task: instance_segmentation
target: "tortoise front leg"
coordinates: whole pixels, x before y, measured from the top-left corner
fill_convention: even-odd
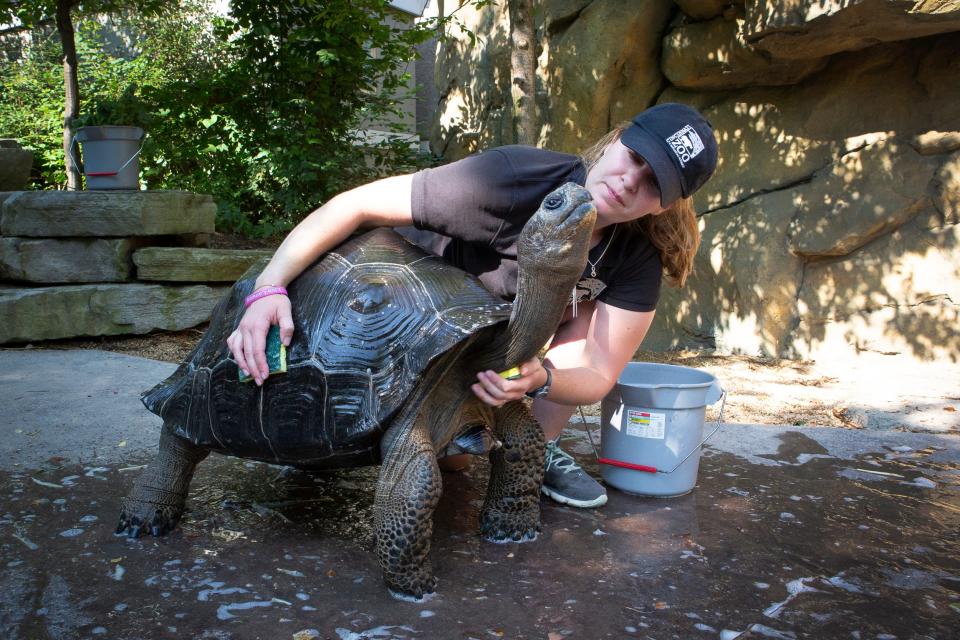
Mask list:
[[[127,497],[123,499],[120,517],[116,532],[135,538],[148,532],[154,536],[163,536],[174,528],[182,515],[190,483],[197,464],[207,457],[209,451],[171,433],[165,425],[161,433],[158,455],[144,471]]]
[[[504,445],[490,453],[491,471],[487,493],[481,514],[481,534],[492,542],[520,542],[534,540],[541,529],[539,493],[542,482],[545,446],[542,430],[527,406],[520,401],[507,404],[495,411],[495,432]]]
[[[394,597],[418,601],[435,590],[436,582],[428,559],[432,530],[432,516],[442,491],[441,475],[436,460],[436,453],[424,424],[418,420],[409,433],[403,434],[403,427],[396,425],[390,429],[383,439],[383,463],[376,492],[374,511],[375,550],[384,573],[384,580]]]

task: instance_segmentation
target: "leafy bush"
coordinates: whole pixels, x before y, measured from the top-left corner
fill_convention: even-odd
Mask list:
[[[218,229],[254,235],[272,235],[287,230],[309,211],[338,192],[380,175],[410,171],[423,161],[406,143],[391,141],[369,146],[357,134],[365,123],[394,121],[407,79],[404,66],[415,57],[415,45],[432,35],[427,25],[404,31],[387,25],[387,0],[281,0],[269,4],[245,0],[232,0],[230,17],[213,16],[205,2],[186,0],[150,16],[131,12],[109,18],[76,20],[82,114],[76,125],[127,124],[142,126],[148,133],[141,159],[141,179],[152,189],[182,189],[213,194],[218,203]],[[57,38],[36,31],[21,60],[0,65],[0,136],[17,137],[40,157],[34,182],[36,188],[62,188],[65,183],[62,144],[62,76]],[[130,41],[118,47],[117,39]]]

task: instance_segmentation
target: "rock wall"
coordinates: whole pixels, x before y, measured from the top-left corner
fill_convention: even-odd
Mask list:
[[[203,244],[214,229],[215,206],[210,196],[177,191],[21,191],[0,193],[0,345],[79,336],[98,336],[184,329],[206,322],[217,302],[250,265],[269,256],[271,252],[210,249],[192,246],[165,246]]]
[[[867,351],[908,354],[921,359],[960,360],[960,15],[960,0],[745,0],[649,0],[632,4],[613,0],[544,0],[539,26],[538,112],[541,146],[575,153],[619,122],[655,102],[681,101],[699,107],[716,128],[721,158],[716,175],[695,197],[703,238],[694,275],[683,290],[665,288],[654,327],[643,346],[654,349],[707,348],[723,352],[823,359]],[[433,134],[434,149],[452,160],[479,149],[510,143],[508,23],[505,8],[492,6],[468,15],[464,22],[478,35],[476,46],[457,41],[440,50],[437,75],[442,100]]]

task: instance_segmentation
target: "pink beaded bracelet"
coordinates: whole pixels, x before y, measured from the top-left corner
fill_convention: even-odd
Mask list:
[[[267,286],[259,289],[247,296],[244,301],[245,307],[249,307],[254,302],[262,298],[272,295],[281,295],[288,296],[287,288],[280,286]]]

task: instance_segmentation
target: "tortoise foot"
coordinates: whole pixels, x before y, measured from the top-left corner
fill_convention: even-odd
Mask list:
[[[155,537],[163,536],[175,528],[183,513],[191,479],[197,464],[208,455],[208,451],[174,435],[165,427],[161,434],[158,457],[149,464],[121,504],[121,512],[116,532],[134,539],[148,533]]]
[[[130,538],[137,538],[148,533],[154,537],[164,536],[175,528],[180,519],[183,509],[177,509],[167,505],[159,505],[152,503],[128,499],[124,501],[115,534],[120,535],[125,535]]]
[[[419,603],[424,602],[432,597],[435,591],[437,582],[435,577],[431,575],[418,575],[414,576],[406,576],[397,580],[387,580],[388,590],[393,597],[399,600]]]
[[[505,513],[497,510],[488,510],[483,513],[481,520],[481,534],[483,538],[493,543],[529,542],[536,539],[541,528],[539,509],[529,511]]]

